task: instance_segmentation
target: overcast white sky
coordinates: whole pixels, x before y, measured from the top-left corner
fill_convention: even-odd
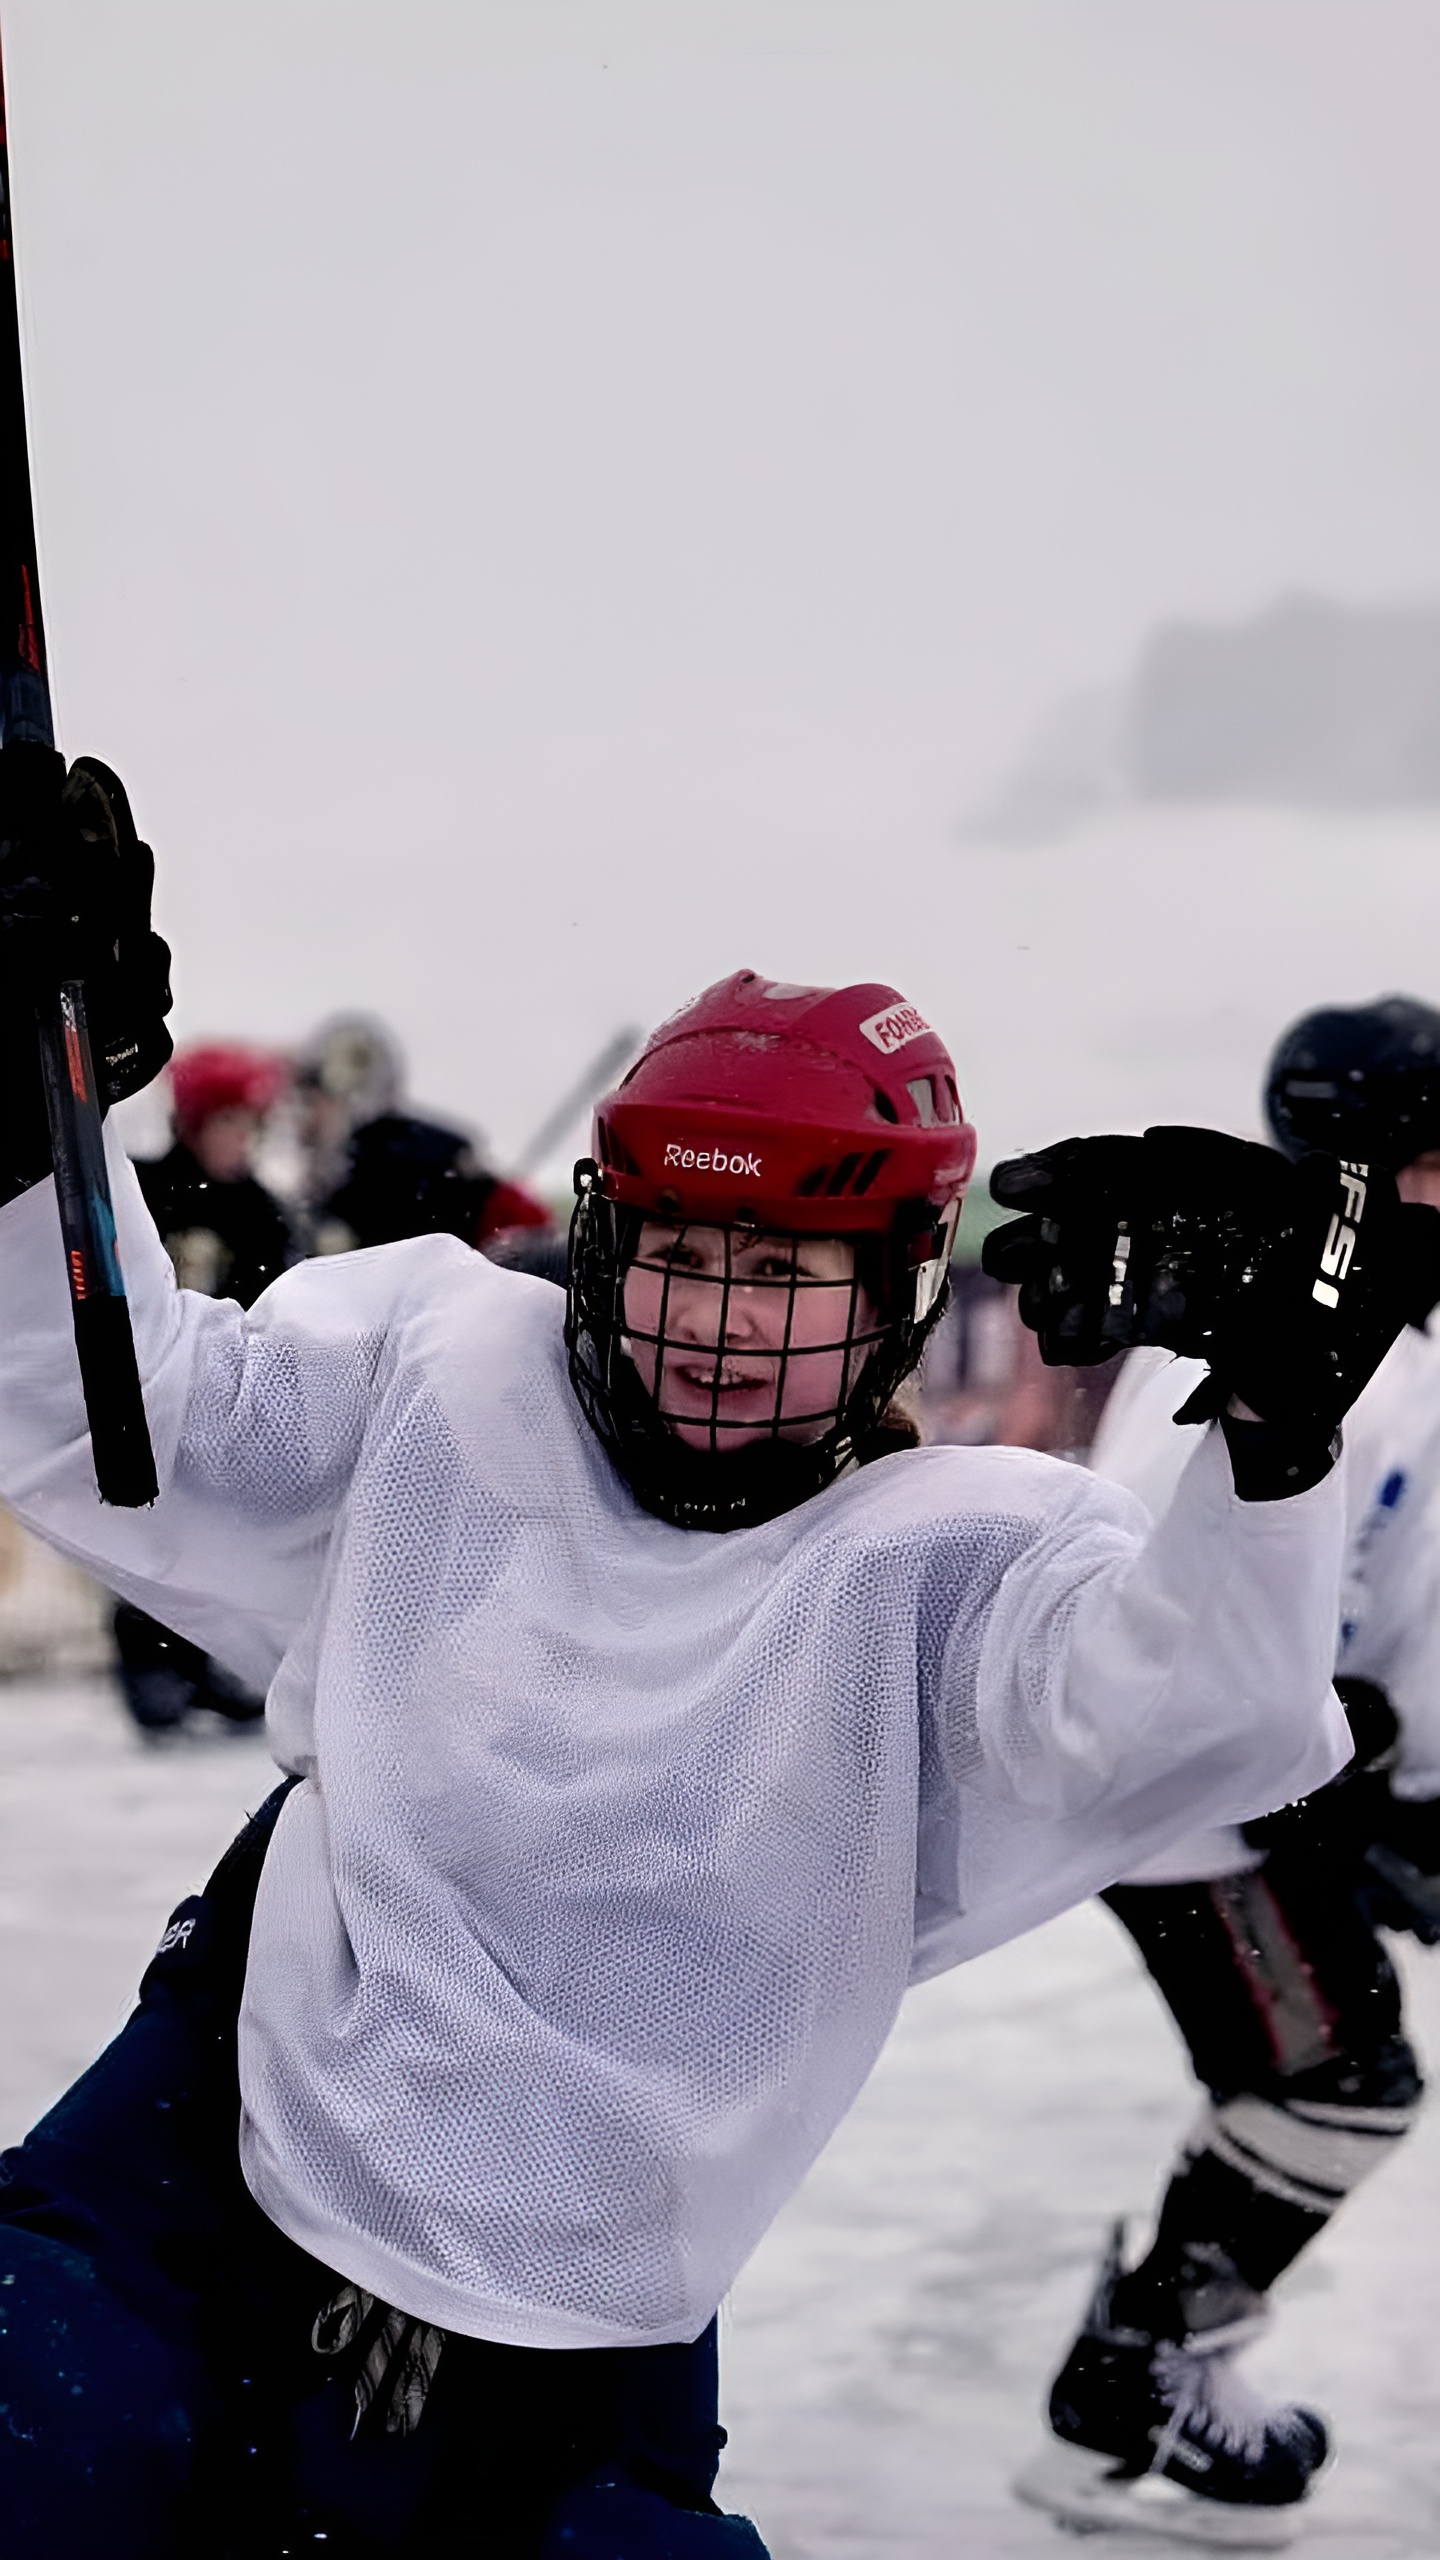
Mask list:
[[[182,1031],[295,1036],[324,1008],[360,1001],[396,1021],[422,1093],[515,1144],[618,1019],[653,1019],[721,970],[894,979],[949,1033],[990,1155],[1070,1126],[1172,1113],[1244,1117],[1265,1038],[1298,1003],[1410,983],[1440,999],[1440,827],[1131,816],[1044,855],[965,844],[960,825],[1054,693],[1120,672],[1155,617],[1245,611],[1295,583],[1355,598],[1440,596],[1440,9],[1426,0],[436,0],[5,0],[4,23],[43,562],[62,742],[115,762],[157,847]]]

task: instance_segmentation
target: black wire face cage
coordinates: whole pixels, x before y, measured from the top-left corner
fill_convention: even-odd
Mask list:
[[[641,1257],[644,1213],[609,1202],[600,1191],[597,1168],[577,1168],[579,1193],[570,1231],[566,1336],[571,1380],[586,1419],[644,1508],[675,1525],[721,1531],[754,1524],[788,1511],[828,1484],[848,1465],[885,1451],[885,1411],[942,1313],[948,1288],[943,1275],[921,1281],[912,1248],[921,1234],[938,1243],[933,1211],[891,1235],[857,1239],[849,1280],[809,1276],[800,1265],[810,1238],[763,1228],[666,1221],[664,1250]],[[778,1342],[750,1356],[732,1340],[732,1303],[740,1290],[785,1293]],[[841,1330],[814,1342],[798,1311],[807,1292],[846,1293]],[[758,1376],[742,1419],[723,1411],[728,1368],[749,1357]],[[657,1309],[652,1328],[639,1329],[626,1307],[627,1284],[635,1271],[649,1273]],[[691,1377],[681,1402],[666,1371],[681,1351],[691,1353]],[[675,1330],[672,1300],[682,1279],[691,1329]],[[759,1241],[772,1248],[758,1274],[752,1255],[737,1272],[736,1257]],[[823,1367],[832,1389],[830,1402],[810,1382]],[[703,1442],[677,1436],[680,1425]]]

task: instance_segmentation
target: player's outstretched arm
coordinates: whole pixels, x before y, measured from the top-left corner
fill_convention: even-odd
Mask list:
[[[993,1189],[1023,1215],[987,1240],[986,1269],[1020,1287],[1020,1310],[1050,1362],[1098,1362],[1134,1343],[1157,1343],[1208,1364],[1186,1416],[1216,1419],[1158,1527],[1119,1488],[1047,1474],[1034,1493],[1054,1514],[1011,1564],[992,1607],[973,1677],[947,1694],[948,1751],[995,1800],[995,1876],[985,1875],[987,1824],[961,1825],[961,1899],[975,1912],[1006,1901],[1008,1922],[1022,1927],[1120,1875],[1194,1828],[1238,1821],[1323,1782],[1348,1756],[1348,1738],[1330,1687],[1344,1523],[1340,1481],[1332,1472],[1341,1419],[1418,1298],[1429,1304],[1440,1218],[1400,1208],[1393,1185],[1315,1157],[1298,1164],[1205,1131],[1155,1130],[1143,1137],[1076,1141],[1000,1168]],[[937,1955],[973,1951],[965,1929],[939,1922]]]
[[[289,1275],[248,1319],[234,1303],[182,1293],[114,1131],[105,1142],[122,1261],[161,1499],[147,1512],[104,1509],[97,1498],[67,1294],[34,1029],[35,992],[72,968],[91,992],[98,1080],[107,1103],[147,1082],[168,1058],[169,954],[150,928],[151,855],[137,840],[122,786],[103,768],[84,761],[65,771],[45,749],[0,751],[0,1306],[0,1494],[37,1533],[262,1685],[313,1601],[318,1564],[370,1410],[375,1364],[409,1273],[405,1257],[303,1268]]]
[[[1323,1783],[1348,1756],[1348,1735],[1330,1684],[1344,1522],[1342,1480],[1334,1473],[1291,1500],[1260,1503],[1239,1498],[1220,1433],[1205,1434],[1166,1517],[1156,1526],[1123,1488],[1021,1452],[993,1452],[992,1500],[1013,1524],[1015,1550],[977,1628],[967,1625],[963,1600],[950,1635],[939,1699],[938,1792],[925,1817],[917,1959],[922,1972],[970,1955],[1087,1897],[1195,1830],[1240,1821]]]
[[[96,1495],[58,1242],[54,1187],[46,1180],[0,1209],[0,1491],[0,1495],[36,1533],[261,1685],[313,1605],[326,1542],[346,1493],[376,1395],[376,1377],[410,1292],[433,1258],[464,1254],[451,1239],[427,1238],[380,1253],[304,1264],[280,1277],[251,1310],[180,1289],[121,1144],[107,1131],[107,1159],[160,1493],[150,1510],[129,1513],[102,1506]]]

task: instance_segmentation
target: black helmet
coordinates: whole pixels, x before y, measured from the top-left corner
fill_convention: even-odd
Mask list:
[[[1291,1158],[1313,1150],[1395,1171],[1440,1145],[1440,1013],[1413,998],[1392,995],[1365,1006],[1321,1009],[1306,1015],[1285,1033],[1272,1056],[1265,1089],[1266,1118],[1277,1145]]]

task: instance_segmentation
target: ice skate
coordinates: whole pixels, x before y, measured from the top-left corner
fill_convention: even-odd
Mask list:
[[[1235,2370],[1235,2358],[1263,2326],[1264,2301],[1241,2282],[1219,2251],[1190,2252],[1189,2281],[1176,2291],[1178,2335],[1170,2337],[1124,2323],[1113,2307],[1122,2272],[1118,2229],[1084,2326],[1051,2392],[1048,2443],[1015,2481],[1016,2494],[1074,2528],[1133,2532],[1219,2548],[1277,2548],[1292,2539],[1307,2492],[1329,2454],[1327,2429],[1317,2414],[1296,2405],[1267,2403]]]

